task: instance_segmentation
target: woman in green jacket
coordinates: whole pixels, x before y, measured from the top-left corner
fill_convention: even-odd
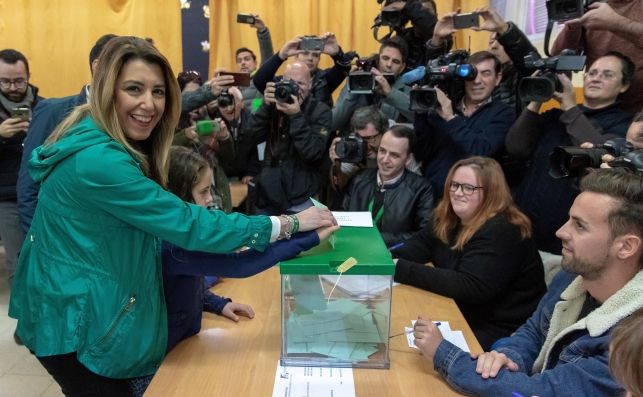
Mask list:
[[[164,189],[167,181],[168,153],[179,115],[179,90],[168,60],[142,38],[120,37],[110,41],[103,51],[93,79],[89,104],[78,107],[57,128],[44,145],[33,151],[29,166],[32,177],[41,183],[38,205],[20,256],[18,270],[13,283],[9,314],[18,320],[16,334],[33,353],[69,396],[126,396],[128,378],[153,374],[164,356],[167,336],[167,322],[160,263],[160,240],[165,240],[189,250],[224,253],[245,246],[263,250],[269,242],[299,229],[308,230],[333,224],[332,213],[318,209],[301,213],[294,217],[255,217],[211,211],[184,202]]]

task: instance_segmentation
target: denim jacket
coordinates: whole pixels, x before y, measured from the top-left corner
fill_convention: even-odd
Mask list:
[[[542,299],[533,315],[498,350],[506,355],[519,366],[517,373],[502,369],[495,378],[484,379],[475,372],[476,362],[467,354],[445,340],[440,344],[433,359],[435,369],[445,377],[448,383],[460,392],[484,396],[512,396],[512,392],[527,396],[616,396],[622,394],[622,390],[610,375],[608,367],[608,348],[611,329],[624,318],[643,306],[643,271],[641,271],[620,290],[582,319],[577,319],[587,295],[580,277],[561,271],[553,280],[546,295]]]

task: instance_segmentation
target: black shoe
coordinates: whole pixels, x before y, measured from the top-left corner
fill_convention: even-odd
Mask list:
[[[25,345],[22,342],[22,341],[18,335],[14,331],[13,337],[16,344],[20,346]]]

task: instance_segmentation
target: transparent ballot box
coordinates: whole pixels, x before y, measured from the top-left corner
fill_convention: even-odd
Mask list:
[[[281,263],[281,333],[282,337],[281,364],[285,366],[318,366],[368,368],[389,368],[389,339],[392,287],[394,268],[392,258],[376,228],[342,227],[331,239],[293,259]],[[336,269],[349,258],[354,258],[357,262],[342,274]]]

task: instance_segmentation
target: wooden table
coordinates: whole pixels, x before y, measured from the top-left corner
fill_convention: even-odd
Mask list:
[[[225,279],[215,286],[214,291],[240,302],[250,304],[256,313],[255,319],[250,320],[245,318],[235,323],[223,317],[205,313],[201,333],[183,341],[167,356],[153,380],[145,396],[218,397],[236,396],[271,397],[276,368],[280,353],[281,336],[280,331],[280,271],[276,267],[247,279]],[[432,364],[416,350],[409,348],[405,336],[398,336],[390,340],[390,369],[354,369],[356,396],[458,396],[433,369]],[[453,300],[405,285],[397,285],[393,290],[391,334],[399,333],[421,312],[436,320],[449,321],[452,329],[461,329],[472,352],[482,352],[481,348]]]

